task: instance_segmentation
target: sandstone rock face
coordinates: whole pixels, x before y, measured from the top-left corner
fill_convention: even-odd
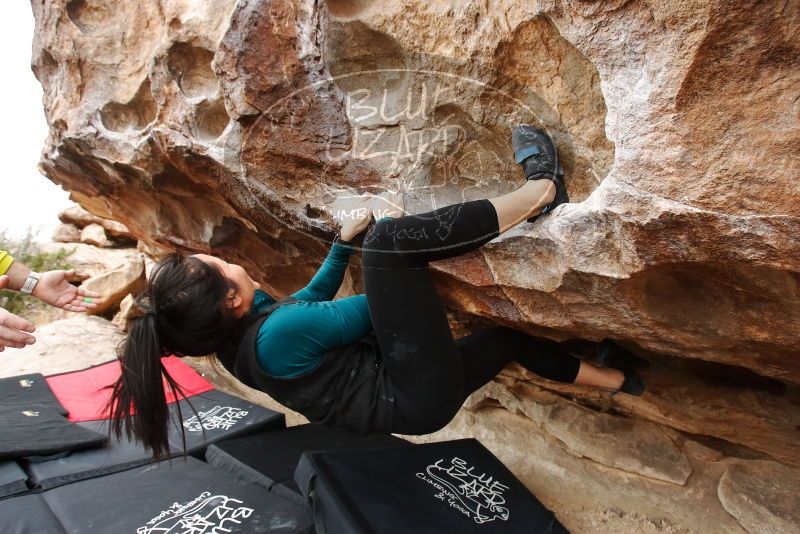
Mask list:
[[[45,252],[52,253],[63,251],[69,252],[64,258],[65,262],[75,269],[78,280],[82,281],[89,278],[94,277],[127,264],[141,260],[142,254],[135,249],[113,248],[101,248],[81,243],[71,243],[67,244],[55,243],[43,243],[40,248]]]
[[[113,316],[112,323],[122,332],[127,332],[127,321],[134,302],[134,294],[127,294],[122,300],[119,305],[119,311]]]
[[[544,464],[509,449],[502,453],[536,490],[556,501],[612,502],[624,512],[666,518],[682,529],[710,509],[708,532],[751,528],[745,513],[735,523],[715,490],[729,458],[800,463],[797,386],[800,382],[800,143],[798,2],[733,2],[527,2],[336,0],[259,0],[163,1],[47,0],[33,4],[36,24],[32,66],[44,89],[44,107],[51,129],[41,162],[42,171],[93,215],[123,222],[145,250],[208,252],[242,264],[270,293],[283,296],[305,284],[324,256],[336,227],[336,203],[355,192],[402,190],[410,213],[511,191],[523,182],[509,144],[509,128],[521,121],[543,126],[552,134],[564,163],[571,202],[532,224],[524,223],[464,257],[433,264],[441,294],[458,320],[490,320],[556,339],[610,337],[633,345],[652,362],[645,397],[602,397],[583,388],[556,386],[513,367],[491,388],[494,407],[462,412],[447,436],[476,434],[499,447],[518,428],[547,450]],[[547,409],[544,388],[584,405]],[[642,436],[643,450],[619,453],[623,435]],[[610,428],[613,454],[590,442],[593,434]],[[605,498],[626,481],[644,479],[621,498]],[[358,258],[353,258],[352,290],[361,291]],[[558,484],[559,473],[576,477],[553,491],[536,481]],[[569,525],[581,531],[600,530],[580,519]],[[577,490],[582,480],[597,481],[592,491]],[[547,426],[517,424],[527,416]],[[518,401],[530,408],[516,416]],[[682,484],[697,485],[689,497]]]
[[[116,347],[123,337],[111,322],[99,317],[92,317],[84,315],[77,316],[56,321],[38,328],[35,334],[37,342],[22,349],[7,349],[4,353],[5,357],[0,364],[0,377],[6,377],[29,373],[56,374],[81,369],[114,359]]]
[[[95,315],[102,315],[117,310],[125,297],[130,294],[138,294],[143,290],[145,282],[145,269],[143,259],[140,257],[113,270],[88,279],[82,285],[87,291],[91,291],[101,294],[103,303],[88,312]]]
[[[83,228],[92,224],[100,225],[108,235],[115,238],[128,239],[133,239],[133,236],[128,228],[122,223],[112,220],[96,216],[79,206],[72,206],[59,213],[59,219],[66,224],[71,224],[79,228]]]
[[[76,226],[72,224],[64,224],[62,223],[55,228],[52,238],[54,242],[69,243],[80,242],[81,230]]]
[[[800,496],[797,491],[800,486],[800,470],[788,469],[774,462],[751,462],[737,461],[730,464],[721,479],[718,490],[721,501],[726,510],[738,520],[741,525],[751,532],[777,533],[792,532],[800,523]]]
[[[566,404],[553,406],[549,409],[544,424],[546,430],[563,444],[569,452],[621,470],[637,473],[650,478],[683,485],[691,473],[691,464],[667,435],[655,425],[604,414],[599,414]],[[626,453],[620,453],[620,449],[629,448]],[[636,443],[635,449],[630,447],[630,443]],[[594,439],[586,439],[590,434]]]
[[[621,338],[658,352],[739,365],[779,379],[799,382],[800,280],[798,229],[798,158],[796,9],[782,10],[779,4],[693,3],[678,9],[667,3],[591,5],[519,2],[495,7],[479,2],[314,2],[279,0],[188,2],[144,0],[122,6],[103,0],[48,0],[33,7],[38,21],[32,65],[45,90],[45,109],[52,128],[41,169],[92,213],[124,222],[141,239],[167,248],[214,252],[243,263],[269,288],[284,294],[303,282],[322,257],[334,226],[326,210],[343,191],[391,188],[405,190],[411,213],[460,200],[490,196],[520,185],[521,175],[510,159],[509,127],[523,120],[545,126],[554,136],[566,168],[572,202],[535,224],[522,224],[487,246],[469,262],[438,266],[455,288],[448,293],[451,306],[556,337]]]
[[[80,235],[80,240],[82,243],[99,247],[105,247],[109,245],[109,241],[107,236],[103,227],[98,224],[92,223],[82,229]]]

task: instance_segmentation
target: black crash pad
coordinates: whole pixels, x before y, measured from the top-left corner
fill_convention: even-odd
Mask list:
[[[71,534],[114,533],[131,533],[142,534],[230,532],[235,533],[311,533],[313,526],[309,511],[267,492],[255,485],[240,482],[231,475],[192,457],[186,457],[73,483],[42,493],[45,500],[66,531]]]
[[[262,429],[284,428],[284,415],[218,391],[212,391],[191,397],[190,401],[200,416],[199,420],[184,400],[180,405],[187,445],[187,453],[203,453],[208,444],[214,441]],[[113,473],[151,463],[151,455],[142,445],[122,436],[119,440],[113,435],[104,447],[75,451],[62,458],[45,461],[27,463],[26,468],[35,487],[49,489],[68,483]],[[170,432],[170,456],[183,455],[176,405],[171,404],[173,416]],[[107,435],[109,430],[109,420],[98,420],[78,423],[82,427]]]
[[[37,405],[64,415],[68,415],[67,411],[58,400],[49,386],[45,377],[41,374],[28,374],[4,378],[0,378],[0,406],[7,407],[28,407]]]
[[[13,461],[2,461],[0,464],[0,497],[4,497],[25,492],[29,489],[26,484],[27,475],[17,463]]]
[[[536,533],[567,532],[550,511],[494,456],[475,439],[352,451],[304,452],[295,474],[295,479],[306,497],[311,497],[318,533],[330,534],[379,533],[415,534],[451,532],[465,533]]]
[[[0,501],[0,531],[4,534],[65,534],[64,530],[40,494],[30,494],[11,498]]]
[[[301,504],[305,502],[300,491],[293,478],[294,472],[303,452],[311,450],[338,450],[400,445],[407,442],[394,436],[377,434],[368,436],[362,436],[340,429],[318,424],[307,424],[223,441],[209,447],[206,453],[206,461],[226,470],[243,480],[254,483]]]
[[[248,401],[217,390],[194,395],[171,406],[177,422],[177,407],[184,422],[179,426],[175,425],[170,431],[169,437],[171,448],[182,453],[183,449],[181,426],[185,436],[187,453],[202,454],[208,445],[217,441],[269,429],[285,428],[285,416],[281,413],[259,406]]]
[[[30,481],[34,488],[49,489],[72,482],[105,475],[140,466],[151,462],[151,455],[142,445],[129,440],[123,436],[119,441],[113,434],[104,446],[74,451],[63,457],[51,460],[25,463],[25,467],[30,476]],[[108,436],[109,420],[98,420],[77,423],[78,425]],[[172,454],[178,454],[173,449]]]
[[[106,441],[106,437],[69,421],[62,415],[43,406],[34,405],[28,408],[0,406],[0,426],[4,429],[0,434],[0,460],[38,455],[48,455],[100,445]]]

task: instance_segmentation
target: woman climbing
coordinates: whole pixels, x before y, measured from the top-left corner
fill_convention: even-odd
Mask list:
[[[191,256],[172,255],[159,262],[128,320],[128,334],[119,353],[123,371],[110,400],[117,436],[124,432],[137,437],[158,456],[168,451],[167,430],[169,412],[165,401],[162,375],[171,389],[178,388],[161,365],[160,358],[167,353],[197,356],[215,353],[220,362],[243,383],[266,392],[277,401],[315,421],[361,433],[429,434],[447,425],[470,394],[492,379],[505,365],[515,360],[536,374],[555,381],[593,386],[615,393],[641,394],[645,386],[634,372],[598,367],[558,350],[557,345],[504,326],[494,326],[454,340],[428,268],[429,262],[458,256],[474,250],[526,219],[530,221],[569,200],[555,146],[545,131],[521,125],[511,133],[515,159],[522,167],[527,181],[516,191],[494,198],[462,202],[417,215],[383,217],[367,230],[361,245],[364,294],[331,300],[339,288],[356,238],[371,222],[372,210],[344,222],[323,265],[306,287],[278,303],[262,291],[242,267],[202,253]]]

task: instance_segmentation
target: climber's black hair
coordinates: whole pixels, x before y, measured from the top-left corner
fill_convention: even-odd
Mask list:
[[[118,439],[124,434],[141,442],[157,459],[169,451],[168,430],[170,415],[165,396],[164,381],[173,395],[185,397],[180,387],[164,368],[161,359],[164,355],[191,356],[208,355],[224,349],[239,337],[239,322],[225,303],[229,290],[238,288],[215,267],[197,258],[174,253],[160,260],[154,269],[145,290],[135,301],[127,322],[127,336],[118,347],[117,355],[121,365],[121,375],[114,385],[107,406],[112,418],[111,429]]]

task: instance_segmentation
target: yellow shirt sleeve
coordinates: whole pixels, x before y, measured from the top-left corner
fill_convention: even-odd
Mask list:
[[[6,251],[0,250],[0,275],[4,274],[12,264],[14,262],[14,258],[7,253]]]

